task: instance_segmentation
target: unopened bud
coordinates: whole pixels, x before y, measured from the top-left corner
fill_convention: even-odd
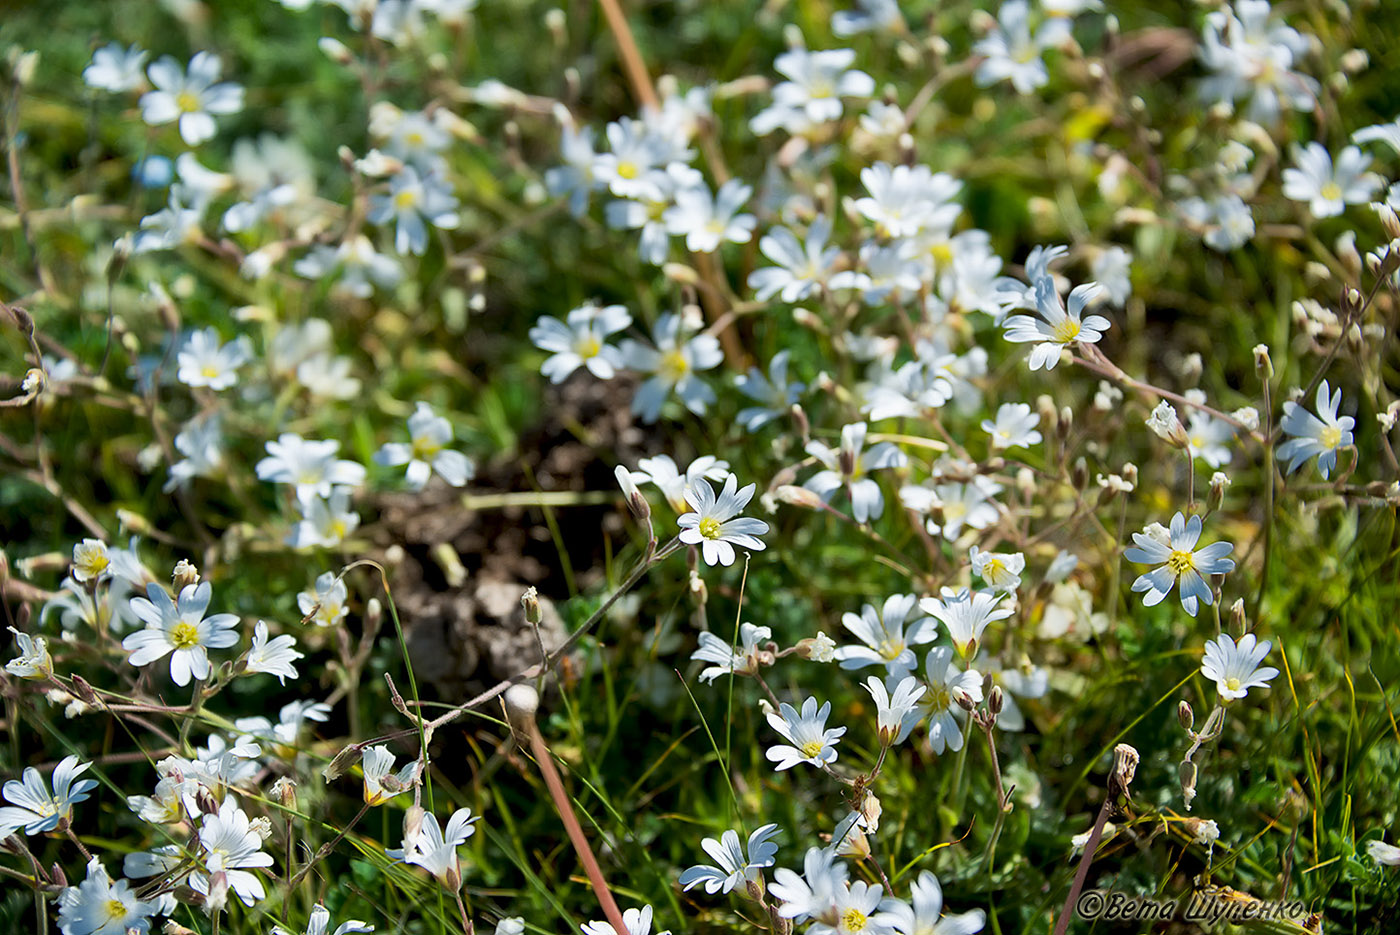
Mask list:
[[[1272,378],[1274,374],[1274,370],[1270,355],[1269,347],[1261,343],[1254,346],[1253,351],[1256,369],[1261,375],[1263,379],[1267,380]]]
[[[179,924],[173,920],[167,920],[163,925],[162,929],[163,935],[199,935],[195,931]]]
[[[647,523],[650,517],[650,505],[637,486],[630,472],[623,465],[618,465],[615,469],[615,476],[626,499],[629,510],[640,522]]]
[[[1131,798],[1130,786],[1135,776],[1136,769],[1140,761],[1140,754],[1130,745],[1120,743],[1115,747],[1113,769],[1109,785],[1109,791],[1113,796],[1121,795],[1126,798]]]
[[[1383,202],[1376,204],[1375,208],[1387,237],[1392,241],[1400,237],[1400,219],[1393,208]]]
[[[291,809],[295,809],[297,800],[296,792],[297,784],[295,780],[290,777],[280,777],[270,789],[271,797],[285,807]]]
[[[1074,415],[1073,409],[1067,405],[1060,409],[1057,429],[1057,433],[1062,440],[1067,439],[1073,427]]]
[[[800,641],[795,648],[798,656],[819,663],[825,663],[833,661],[836,644],[826,633],[818,633],[815,637],[807,638]]]
[[[351,744],[340,751],[323,770],[323,777],[328,782],[334,781],[343,775],[361,761],[362,751],[358,746]]]
[[[1079,457],[1073,464],[1071,472],[1071,477],[1072,483],[1075,489],[1081,492],[1086,489],[1089,478],[1089,473],[1085,457]]]
[[[1185,451],[1190,446],[1190,439],[1174,407],[1163,399],[1155,408],[1145,423],[1150,430],[1173,447]]]
[[[1179,780],[1182,790],[1185,807],[1189,812],[1192,806],[1192,802],[1196,795],[1197,767],[1192,761],[1182,761],[1179,765]]]
[[[337,65],[346,66],[354,61],[353,53],[345,44],[332,37],[323,37],[318,40],[318,46],[322,53]]]
[[[208,874],[208,891],[204,898],[204,911],[211,916],[221,913],[227,905],[229,882],[225,871],[220,869]]]
[[[1177,710],[1178,719],[1184,730],[1190,731],[1194,724],[1194,712],[1191,705],[1185,700],[1179,702]]]
[[[1244,603],[1243,599],[1237,598],[1230,607],[1230,629],[1237,639],[1246,632],[1247,622]]]
[[[403,836],[405,842],[416,840],[420,834],[425,816],[425,811],[421,806],[414,804],[406,810],[403,821]]]
[[[1004,692],[1000,685],[993,685],[988,694],[987,703],[987,708],[993,716],[999,715],[1002,711],[1004,707]]]
[[[503,694],[503,702],[508,721],[515,732],[527,737],[534,722],[534,718],[539,706],[540,698],[534,687],[526,683],[521,683],[512,686]]]
[[[200,812],[206,815],[218,814],[220,808],[219,802],[214,797],[211,791],[206,787],[201,784],[195,793],[195,803]]]
[[[1040,395],[1036,401],[1036,406],[1040,419],[1040,425],[1048,432],[1054,433],[1058,431],[1059,411],[1050,395]]]
[[[174,568],[172,576],[172,583],[177,596],[187,587],[199,583],[200,575],[195,565],[185,559],[181,559]]]
[[[100,703],[98,697],[90,684],[79,675],[75,674],[71,677],[71,684],[74,694],[85,703],[96,708]]]
[[[522,595],[521,602],[527,622],[536,627],[541,622],[542,616],[537,589],[531,585]]]
[[[814,510],[822,508],[823,504],[821,497],[804,487],[793,485],[781,485],[774,491],[774,495],[779,502]]]
[[[1225,492],[1232,482],[1224,472],[1215,471],[1210,480],[1210,487],[1207,505],[1209,510],[1213,512],[1221,508]]]
[[[975,709],[975,704],[970,695],[960,689],[955,689],[953,693],[954,701],[967,712],[971,712]]]

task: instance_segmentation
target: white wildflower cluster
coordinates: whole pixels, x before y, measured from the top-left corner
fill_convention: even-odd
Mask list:
[[[72,11],[24,12],[3,69],[8,173],[0,331],[16,350],[0,394],[0,601],[13,645],[6,663],[0,870],[63,935],[189,932],[556,931],[554,913],[588,935],[766,927],[777,935],[960,935],[1043,926],[1047,903],[1079,893],[1105,841],[1153,869],[1122,880],[1210,878],[1229,843],[1232,906],[1284,884],[1327,912],[1382,919],[1400,849],[1384,841],[1399,760],[1391,694],[1400,397],[1394,335],[1400,299],[1400,120],[1386,107],[1388,5],[1218,0],[1191,11],[1091,0],[841,0],[835,4],[530,6],[461,0],[263,0],[261,8],[182,2],[83,13],[83,59],[35,28],[72,37]],[[1328,835],[1296,833],[1301,822],[1340,817]]]

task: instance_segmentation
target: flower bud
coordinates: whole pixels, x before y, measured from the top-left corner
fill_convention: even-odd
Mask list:
[[[800,641],[795,648],[797,653],[801,658],[820,663],[826,663],[834,660],[835,643],[826,633],[818,633],[815,637],[807,638]]]
[[[1120,743],[1114,748],[1114,763],[1109,785],[1109,792],[1115,796],[1121,795],[1127,798],[1131,797],[1130,786],[1135,776],[1136,769],[1140,761],[1140,754],[1131,745]]]
[[[362,755],[361,747],[351,744],[340,751],[323,770],[323,777],[328,782],[334,781],[346,773],[353,767],[360,762]]]
[[[1267,380],[1272,378],[1274,374],[1274,370],[1271,359],[1269,349],[1265,344],[1261,343],[1254,346],[1253,351],[1256,369],[1261,375],[1263,379]]]
[[[416,840],[420,834],[425,816],[425,811],[421,806],[414,804],[405,811],[403,822],[403,835],[405,842]]]
[[[1208,509],[1213,512],[1221,508],[1225,491],[1231,485],[1231,479],[1223,472],[1217,471],[1211,476],[1209,494],[1207,503]]]
[[[1237,598],[1230,607],[1230,627],[1232,632],[1236,638],[1242,636],[1246,632],[1247,622],[1245,611],[1245,607],[1243,599]]]
[[[1198,771],[1196,765],[1189,760],[1180,762],[1178,769],[1179,773],[1179,780],[1183,794],[1185,808],[1190,812],[1192,803],[1196,795],[1196,784]]]
[[[289,809],[295,809],[297,804],[297,798],[296,794],[297,784],[293,778],[284,776],[277,780],[270,789],[271,797],[280,804]]]
[[[172,583],[177,596],[188,586],[198,584],[200,579],[200,575],[195,565],[185,559],[181,559],[175,566],[172,576]]]
[[[804,487],[793,485],[781,485],[774,491],[774,495],[779,502],[814,510],[821,509],[823,505],[823,501],[818,495]]]
[[[960,689],[954,689],[953,696],[955,703],[969,713],[974,710],[975,704],[970,695]]]
[[[1185,451],[1190,445],[1189,437],[1174,407],[1164,399],[1155,408],[1145,423],[1150,430],[1173,447]]]
[[[650,505],[635,483],[630,472],[623,465],[618,465],[615,469],[615,476],[624,494],[629,509],[640,522],[647,523],[650,518]]]
[[[537,588],[531,586],[526,589],[521,598],[521,602],[527,622],[534,626],[538,626],[541,621],[542,617]]]
[[[999,715],[1002,711],[1004,707],[1004,693],[1002,687],[998,685],[993,685],[988,694],[987,703],[987,708],[993,716]]]

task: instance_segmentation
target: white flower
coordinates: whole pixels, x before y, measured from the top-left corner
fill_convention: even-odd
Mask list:
[[[201,815],[196,799],[200,786],[197,779],[184,776],[179,770],[163,775],[157,783],[152,796],[131,795],[127,797],[127,806],[145,821],[154,824],[176,824]]]
[[[895,594],[886,598],[880,611],[872,604],[863,605],[861,614],[845,613],[842,618],[842,625],[862,642],[864,646],[843,646],[835,651],[834,657],[843,669],[856,670],[872,665],[885,665],[889,674],[913,669],[917,662],[912,647],[932,642],[937,636],[936,623],[928,616],[919,616],[906,628],[906,623],[918,599],[912,594]]]
[[[925,598],[920,601],[920,608],[943,623],[960,655],[966,661],[974,657],[982,641],[982,635],[989,623],[1010,617],[1014,609],[1000,605],[1005,595],[997,595],[990,591],[954,591],[945,587],[940,598]]]
[[[973,52],[985,56],[977,67],[974,78],[978,87],[986,87],[1003,80],[1010,80],[1018,93],[1028,94],[1047,83],[1049,76],[1040,54],[1063,35],[1063,31],[1046,25],[1033,35],[1029,25],[1029,4],[1024,0],[1005,0],[998,12],[998,25],[974,45]]]
[[[252,644],[247,654],[246,671],[252,673],[266,673],[276,675],[282,685],[287,678],[297,679],[298,674],[293,664],[297,659],[304,658],[304,654],[295,649],[296,640],[293,636],[285,634],[277,636],[269,641],[266,621],[258,620],[255,625],[255,631]]]
[[[779,868],[774,871],[774,882],[768,887],[771,894],[781,901],[778,913],[781,918],[791,919],[799,923],[806,919],[829,917],[836,901],[838,891],[845,890],[848,871],[845,863],[835,862],[833,848],[809,847],[804,859],[804,873],[800,875],[786,868]]]
[[[973,571],[995,590],[1013,592],[1018,588],[1021,582],[1021,573],[1025,567],[1025,559],[1023,553],[998,553],[982,551],[975,545],[972,546],[970,559]]]
[[[662,218],[669,234],[685,236],[687,250],[712,254],[723,242],[740,243],[749,242],[757,222],[753,214],[738,214],[739,209],[752,194],[751,187],[734,178],[724,183],[713,197],[706,187],[682,188],[675,193],[675,205],[665,210]]]
[[[453,438],[453,431],[447,419],[436,415],[429,404],[418,401],[414,413],[407,419],[411,443],[385,443],[374,456],[374,463],[384,466],[395,466],[407,464],[406,476],[410,489],[422,490],[435,470],[450,486],[459,487],[464,485],[475,475],[475,468],[465,455],[445,447]]]
[[[942,914],[943,900],[941,885],[934,874],[926,870],[911,885],[911,905],[902,901],[892,901],[887,910],[894,918],[894,927],[904,935],[972,935],[982,930],[985,924],[985,912],[979,908],[960,914]]]
[[[614,927],[606,921],[595,921],[587,923],[581,926],[582,935],[650,935],[653,916],[653,908],[648,904],[641,909],[629,908],[623,912],[623,922],[627,929],[627,933],[615,933]],[[657,935],[670,935],[669,931],[655,933]]]
[[[937,508],[941,516],[941,524],[930,517],[926,523],[927,532],[951,540],[956,539],[965,527],[976,530],[984,529],[997,522],[999,515],[994,497],[1001,489],[1000,485],[981,474],[966,483],[942,483],[931,486],[921,485],[908,485],[900,490],[901,501],[905,507],[920,513],[928,513]]]
[[[262,852],[264,837],[259,832],[261,819],[255,822],[239,807],[235,798],[230,795],[224,798],[218,813],[206,816],[200,826],[199,841],[204,857],[205,871],[210,874],[220,872],[225,874],[229,887],[245,905],[251,907],[267,896],[262,883],[251,870],[273,865],[272,855]],[[205,872],[194,872],[189,877],[190,887],[206,896],[209,892],[209,878]]]
[[[959,694],[965,695],[975,703],[982,701],[982,676],[975,670],[961,671],[952,661],[954,648],[939,646],[930,650],[925,662],[927,692],[920,701],[920,709],[930,718],[928,740],[933,753],[941,755],[947,749],[956,752],[963,747],[964,738],[955,713],[962,710],[956,699]]]
[[[369,805],[381,804],[413,787],[417,777],[418,761],[414,758],[396,773],[391,772],[395,755],[385,746],[379,745],[364,749],[361,762],[363,774],[363,801]]]
[[[764,425],[787,414],[806,388],[805,384],[798,382],[788,383],[789,350],[784,349],[775,354],[769,364],[767,377],[757,367],[750,367],[746,375],[734,376],[735,386],[746,396],[760,404],[742,409],[736,415],[737,421],[749,432],[755,432]]]
[[[474,832],[473,824],[480,819],[472,817],[470,808],[463,808],[454,812],[448,820],[445,828],[440,828],[437,817],[430,813],[426,815],[416,836],[411,840],[405,840],[403,849],[389,850],[385,854],[393,859],[423,867],[447,887],[455,890],[461,883],[460,865],[457,850]]]
[[[1270,641],[1258,641],[1253,633],[1247,633],[1236,642],[1225,632],[1216,639],[1206,642],[1201,672],[1204,676],[1215,681],[1222,701],[1228,702],[1246,697],[1249,687],[1267,687],[1269,681],[1279,674],[1279,670],[1273,667],[1258,668],[1273,646]]]
[[[651,132],[645,123],[624,116],[607,125],[605,132],[611,151],[598,154],[592,164],[591,175],[598,185],[607,187],[618,198],[655,201],[660,197],[652,171],[670,163],[670,145],[658,135]]]
[[[688,511],[687,495],[700,477],[722,483],[729,475],[728,462],[709,455],[700,456],[693,460],[682,474],[670,456],[663,454],[650,458],[643,458],[638,461],[638,470],[630,473],[631,480],[636,483],[651,483],[659,489],[675,513],[682,514]]]
[[[1382,840],[1378,839],[1367,842],[1367,853],[1378,864],[1393,866],[1400,866],[1400,847],[1386,843]]]
[[[368,219],[371,223],[385,224],[392,220],[396,223],[395,248],[400,254],[407,253],[422,255],[427,249],[428,225],[449,231],[459,226],[458,201],[449,183],[434,175],[422,176],[413,166],[405,166],[390,179],[390,192],[372,197]]]
[[[862,170],[860,177],[868,195],[853,202],[856,210],[874,224],[877,232],[891,238],[910,237],[930,228],[939,231],[948,231],[956,221],[961,209],[953,200],[962,188],[961,182],[945,172],[934,173],[925,165],[905,166],[879,162]]]
[[[865,449],[866,422],[847,424],[842,428],[840,448],[836,450],[817,440],[809,441],[806,451],[826,467],[803,485],[826,500],[844,484],[848,489],[854,518],[859,524],[878,518],[883,514],[884,499],[878,483],[866,475],[871,470],[903,467],[907,462],[905,455],[892,443],[884,442]]]
[[[687,338],[680,314],[666,313],[659,318],[653,330],[654,349],[631,339],[625,340],[620,348],[625,366],[650,375],[637,391],[631,408],[644,422],[655,422],[670,391],[674,390],[688,410],[702,416],[716,397],[713,390],[699,378],[698,372],[716,367],[723,358],[717,338],[709,334],[697,334]]]
[[[43,637],[33,637],[17,630],[13,627],[9,627],[10,632],[14,633],[19,650],[19,655],[5,665],[5,671],[17,677],[31,679],[47,679],[53,675],[53,661],[47,649],[47,640]]]
[[[74,546],[72,556],[72,577],[81,583],[110,577],[110,559],[106,545],[99,539],[86,538]]]
[[[1098,283],[1088,283],[1078,286],[1070,293],[1067,310],[1060,298],[1051,276],[1045,276],[1035,282],[1035,297],[1041,319],[1023,315],[1012,316],[1004,322],[1006,340],[1017,343],[1032,342],[1036,343],[1029,360],[1030,370],[1053,369],[1059,361],[1061,350],[1072,343],[1097,343],[1111,323],[1099,314],[1081,318],[1085,306],[1101,291]]]
[[[1109,302],[1119,308],[1123,307],[1131,293],[1132,288],[1130,276],[1133,254],[1121,246],[1112,246],[1095,254],[1091,267],[1091,274],[1094,280],[1104,287]]]
[[[125,50],[117,41],[94,51],[92,62],[83,72],[84,82],[91,87],[116,93],[134,90],[142,86],[145,80],[143,69],[149,53],[134,45]]]
[[[605,343],[607,337],[628,327],[632,321],[630,314],[621,304],[601,307],[592,302],[569,311],[564,322],[549,316],[541,317],[530,330],[529,337],[536,346],[553,354],[541,364],[541,372],[555,384],[561,383],[579,367],[584,366],[598,379],[611,379],[622,365],[622,358],[618,349]]]
[[[311,622],[318,626],[324,627],[335,626],[348,615],[348,590],[343,579],[328,571],[318,576],[312,588],[298,594],[298,606],[303,615],[311,616]]]
[[[783,53],[776,58],[774,68],[789,79],[776,85],[772,90],[773,104],[751,121],[750,127],[756,134],[764,135],[779,126],[784,126],[791,132],[802,132],[810,127],[839,119],[843,111],[841,97],[868,97],[875,92],[875,80],[864,72],[850,68],[855,59],[855,51],[848,49],[813,51],[799,48]]]
[[[1355,146],[1345,147],[1338,157],[1334,171],[1333,161],[1326,148],[1317,142],[1310,142],[1305,147],[1293,146],[1295,167],[1283,170],[1283,194],[1293,200],[1307,202],[1313,216],[1320,219],[1342,214],[1347,204],[1360,204],[1369,202],[1382,181],[1376,174],[1365,172],[1372,159]]]
[[[177,379],[189,387],[205,387],[217,391],[231,387],[238,381],[236,370],[252,357],[246,337],[242,337],[222,345],[217,331],[212,327],[192,332],[179,352]]]
[[[1225,557],[1233,551],[1233,543],[1216,542],[1199,549],[1194,548],[1202,532],[1202,519],[1198,515],[1186,520],[1180,511],[1172,517],[1168,542],[1143,533],[1133,533],[1135,547],[1124,550],[1124,557],[1131,562],[1156,564],[1161,563],[1159,567],[1138,577],[1132,585],[1132,592],[1148,592],[1144,600],[1144,606],[1153,606],[1164,599],[1179,579],[1181,601],[1184,609],[1192,616],[1196,615],[1199,598],[1209,605],[1213,603],[1213,594],[1205,579],[1211,575],[1228,573],[1234,569],[1236,562]]]
[[[1384,142],[1400,155],[1400,117],[1392,122],[1374,125],[1355,131],[1351,138],[1354,143],[1359,144],[1374,142]]]
[[[736,651],[730,644],[709,631],[703,631],[698,634],[699,646],[691,656],[691,660],[714,663],[701,672],[699,677],[701,682],[712,682],[719,676],[732,673],[749,674],[757,671],[760,665],[759,656],[760,641],[771,639],[771,629],[746,622],[740,624],[740,650]]]
[[[768,532],[768,524],[762,520],[738,515],[752,498],[756,485],[752,483],[738,490],[736,478],[731,474],[727,478],[720,495],[716,497],[709,483],[698,477],[685,499],[693,511],[679,517],[680,541],[689,545],[701,545],[703,558],[707,565],[731,565],[735,559],[734,545],[754,551],[762,550],[766,545],[757,537]]]
[[[1275,19],[1268,0],[1236,0],[1233,7],[1208,13],[1198,56],[1212,75],[1201,83],[1201,95],[1205,100],[1229,103],[1245,98],[1251,99],[1245,116],[1250,121],[1267,126],[1276,122],[1283,104],[1294,110],[1311,112],[1321,87],[1316,80],[1293,70],[1293,66],[1309,51],[1309,41],[1296,31]]]
[[[1277,458],[1288,462],[1288,473],[1292,473],[1310,458],[1317,457],[1319,472],[1324,479],[1328,478],[1337,461],[1337,450],[1353,443],[1354,417],[1336,415],[1341,401],[1341,390],[1332,391],[1326,379],[1319,386],[1315,398],[1316,416],[1293,401],[1284,402],[1281,429],[1292,438],[1278,446]]]
[[[778,713],[768,712],[766,718],[771,727],[792,745],[780,744],[767,749],[765,756],[776,764],[775,769],[779,771],[788,769],[800,763],[807,763],[822,768],[836,760],[838,755],[835,745],[846,731],[846,727],[826,728],[826,721],[831,709],[831,702],[824,702],[819,709],[815,697],[808,697],[804,701],[800,712],[785,702],[780,704]]]
[[[1233,426],[1199,409],[1193,409],[1189,416],[1189,423],[1186,429],[1188,444],[1187,450],[1193,458],[1199,458],[1215,469],[1229,463],[1233,455],[1229,446],[1236,434]],[[1188,391],[1187,398],[1195,391]]]
[[[578,128],[562,105],[556,105],[556,116],[560,118],[562,125],[561,142],[560,147],[564,165],[547,169],[544,176],[545,184],[549,193],[556,196],[568,196],[570,212],[576,217],[582,217],[587,210],[589,199],[592,191],[603,185],[596,177],[594,167],[599,157],[593,146],[593,130],[589,127]]]
[[[265,443],[268,456],[257,463],[256,472],[259,479],[276,483],[294,484],[298,499],[304,500],[313,496],[330,497],[334,486],[357,487],[363,484],[366,472],[363,466],[352,461],[335,458],[341,444],[334,440],[307,440],[294,433],[282,433],[277,440]]]
[[[147,584],[147,596],[133,598],[130,603],[135,614],[146,624],[146,628],[129,634],[121,644],[130,654],[127,662],[139,668],[171,654],[170,673],[175,684],[185,686],[192,679],[207,679],[211,669],[207,649],[233,647],[239,640],[234,629],[240,620],[236,615],[225,613],[204,618],[212,595],[212,586],[207,581],[185,586],[174,602],[159,584]]]
[[[327,935],[331,921],[330,914],[324,905],[318,903],[312,909],[304,935]],[[374,926],[357,920],[349,920],[334,929],[332,935],[349,935],[349,933],[370,933],[374,931]],[[274,925],[272,929],[272,935],[294,935],[290,931],[280,926]]]
[[[831,25],[834,35],[843,38],[869,31],[897,30],[905,24],[897,0],[856,0],[857,11],[835,11],[831,17]]]
[[[36,768],[27,767],[19,780],[9,780],[4,784],[3,795],[12,805],[0,807],[0,841],[22,828],[27,836],[55,830],[61,822],[71,819],[73,805],[89,798],[89,792],[98,785],[97,780],[76,778],[91,767],[90,763],[79,763],[77,755],[70,755],[59,762],[52,773],[53,794],[49,790]]]
[[[980,427],[991,435],[991,447],[995,451],[1028,446],[1041,443],[1043,436],[1036,428],[1041,418],[1028,403],[1007,403],[999,406],[994,420],[984,420]]]
[[[167,493],[185,485],[194,477],[216,477],[224,466],[224,445],[221,417],[217,411],[207,415],[194,417],[174,438],[174,447],[185,457],[170,466],[168,479],[162,490]]]
[[[292,528],[285,541],[293,549],[333,548],[342,544],[359,526],[360,516],[353,510],[350,499],[351,492],[349,487],[337,486],[332,489],[329,497],[314,495],[296,500],[296,505],[302,516]]]
[[[832,231],[832,221],[823,215],[813,220],[804,245],[791,230],[785,227],[774,228],[760,240],[759,247],[764,256],[778,265],[756,270],[749,275],[748,285],[755,290],[758,301],[766,301],[777,294],[783,302],[795,302],[814,293],[820,284],[826,281],[840,252],[840,247],[826,245]]]
[[[210,52],[200,51],[190,60],[187,72],[182,72],[178,62],[166,55],[149,67],[148,76],[154,89],[143,95],[140,101],[143,119],[152,126],[178,121],[180,134],[187,144],[193,146],[212,138],[217,130],[213,115],[226,115],[242,111],[245,91],[240,85],[228,82],[219,83],[222,67],[218,58]]]
[[[339,246],[315,245],[306,256],[293,263],[293,271],[303,278],[318,279],[330,276],[338,271],[339,275],[335,279],[335,287],[360,298],[369,298],[375,285],[386,289],[396,286],[403,276],[401,264],[396,258],[378,253],[366,235],[358,234],[343,241]]]
[[[738,834],[732,830],[725,830],[720,839],[704,838],[701,847],[719,866],[699,865],[693,866],[681,873],[679,880],[685,892],[702,882],[707,893],[712,895],[718,892],[729,893],[736,885],[757,880],[760,869],[771,866],[774,862],[778,846],[768,840],[779,832],[778,825],[769,823],[762,826],[749,835],[746,848],[742,846]]]
[[[1161,400],[1145,421],[1145,425],[1156,435],[1174,447],[1185,449],[1189,444],[1189,438],[1176,410],[1168,401]]]
[[[892,697],[885,683],[873,675],[863,683],[877,705],[877,727],[881,742],[885,745],[902,743],[908,736],[912,729],[923,717],[923,712],[917,708],[917,703],[927,690],[911,675],[902,678],[895,685]]]
[[[94,857],[88,862],[86,879],[78,885],[64,888],[58,897],[59,912],[58,927],[62,935],[129,935],[149,932],[149,919],[159,911],[157,903],[140,901],[126,879],[113,883],[98,858]]]

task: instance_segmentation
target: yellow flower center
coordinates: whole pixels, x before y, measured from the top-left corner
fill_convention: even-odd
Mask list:
[[[405,134],[405,142],[412,147],[416,147],[421,146],[424,142],[424,136],[421,132],[415,131]]]
[[[662,356],[659,368],[660,374],[671,382],[676,382],[688,373],[690,366],[684,355],[678,350],[671,350]]]
[[[177,106],[182,113],[192,113],[197,112],[200,108],[200,101],[199,96],[189,91],[182,91],[176,95],[175,101]]]
[[[596,356],[600,353],[602,345],[598,338],[590,334],[579,338],[574,345],[574,352],[580,357],[584,359],[590,359]]]
[[[1342,200],[1343,194],[1341,187],[1333,180],[1324,184],[1319,191],[1321,197],[1330,201]]]
[[[720,538],[721,534],[721,523],[716,519],[712,517],[707,517],[700,520],[697,526],[698,530],[703,538],[714,540]]]
[[[841,920],[843,928],[851,932],[857,932],[864,931],[868,922],[867,916],[854,907],[849,907],[842,913]]]
[[[119,900],[113,899],[109,899],[104,906],[108,921],[125,917],[127,910],[125,904]]]
[[[412,189],[404,189],[394,195],[394,206],[400,210],[406,210],[415,206],[418,201],[418,194]]]
[[[348,530],[346,522],[342,519],[334,519],[329,525],[330,537],[339,540],[343,540]]]
[[[928,698],[929,705],[934,712],[939,712],[947,710],[952,704],[951,694],[945,687],[931,686]]]
[[[1004,575],[1006,569],[1003,561],[999,559],[991,559],[984,563],[983,568],[982,577],[988,581],[993,581],[1000,578]]]
[[[1241,684],[1240,679],[1232,676],[1225,680],[1225,687],[1231,691],[1238,691]]]
[[[617,167],[617,173],[619,177],[630,180],[637,178],[640,173],[639,167],[634,163],[630,161],[620,161]]]
[[[202,366],[200,373],[203,377],[211,379],[217,377],[219,374],[219,369],[212,364],[206,364]]]
[[[823,79],[816,79],[809,86],[809,94],[812,99],[824,99],[834,97],[836,91],[835,87],[830,81]]]
[[[1170,554],[1167,560],[1167,565],[1175,575],[1180,575],[1194,568],[1193,556],[1191,552],[1180,550],[1173,550]]]
[[[1335,426],[1327,426],[1322,429],[1318,439],[1323,446],[1329,449],[1335,449],[1340,444],[1342,437],[1342,430]]]
[[[426,437],[413,438],[411,449],[411,457],[416,460],[428,460],[432,458],[442,449],[441,445]]]
[[[929,252],[932,256],[936,265],[940,268],[945,267],[953,260],[953,250],[950,242],[942,241],[929,248]]]
[[[823,748],[823,743],[817,739],[803,744],[800,748],[801,752],[808,758],[815,758],[820,754]]]
[[[902,641],[886,639],[879,644],[878,651],[882,657],[887,660],[892,661],[897,658],[905,650],[905,645]]]
[[[169,633],[169,640],[176,649],[189,649],[199,645],[199,634],[195,625],[182,621],[174,626]]]
[[[1066,344],[1078,338],[1081,331],[1080,321],[1067,317],[1054,326],[1052,330],[1052,338],[1056,343]]]

